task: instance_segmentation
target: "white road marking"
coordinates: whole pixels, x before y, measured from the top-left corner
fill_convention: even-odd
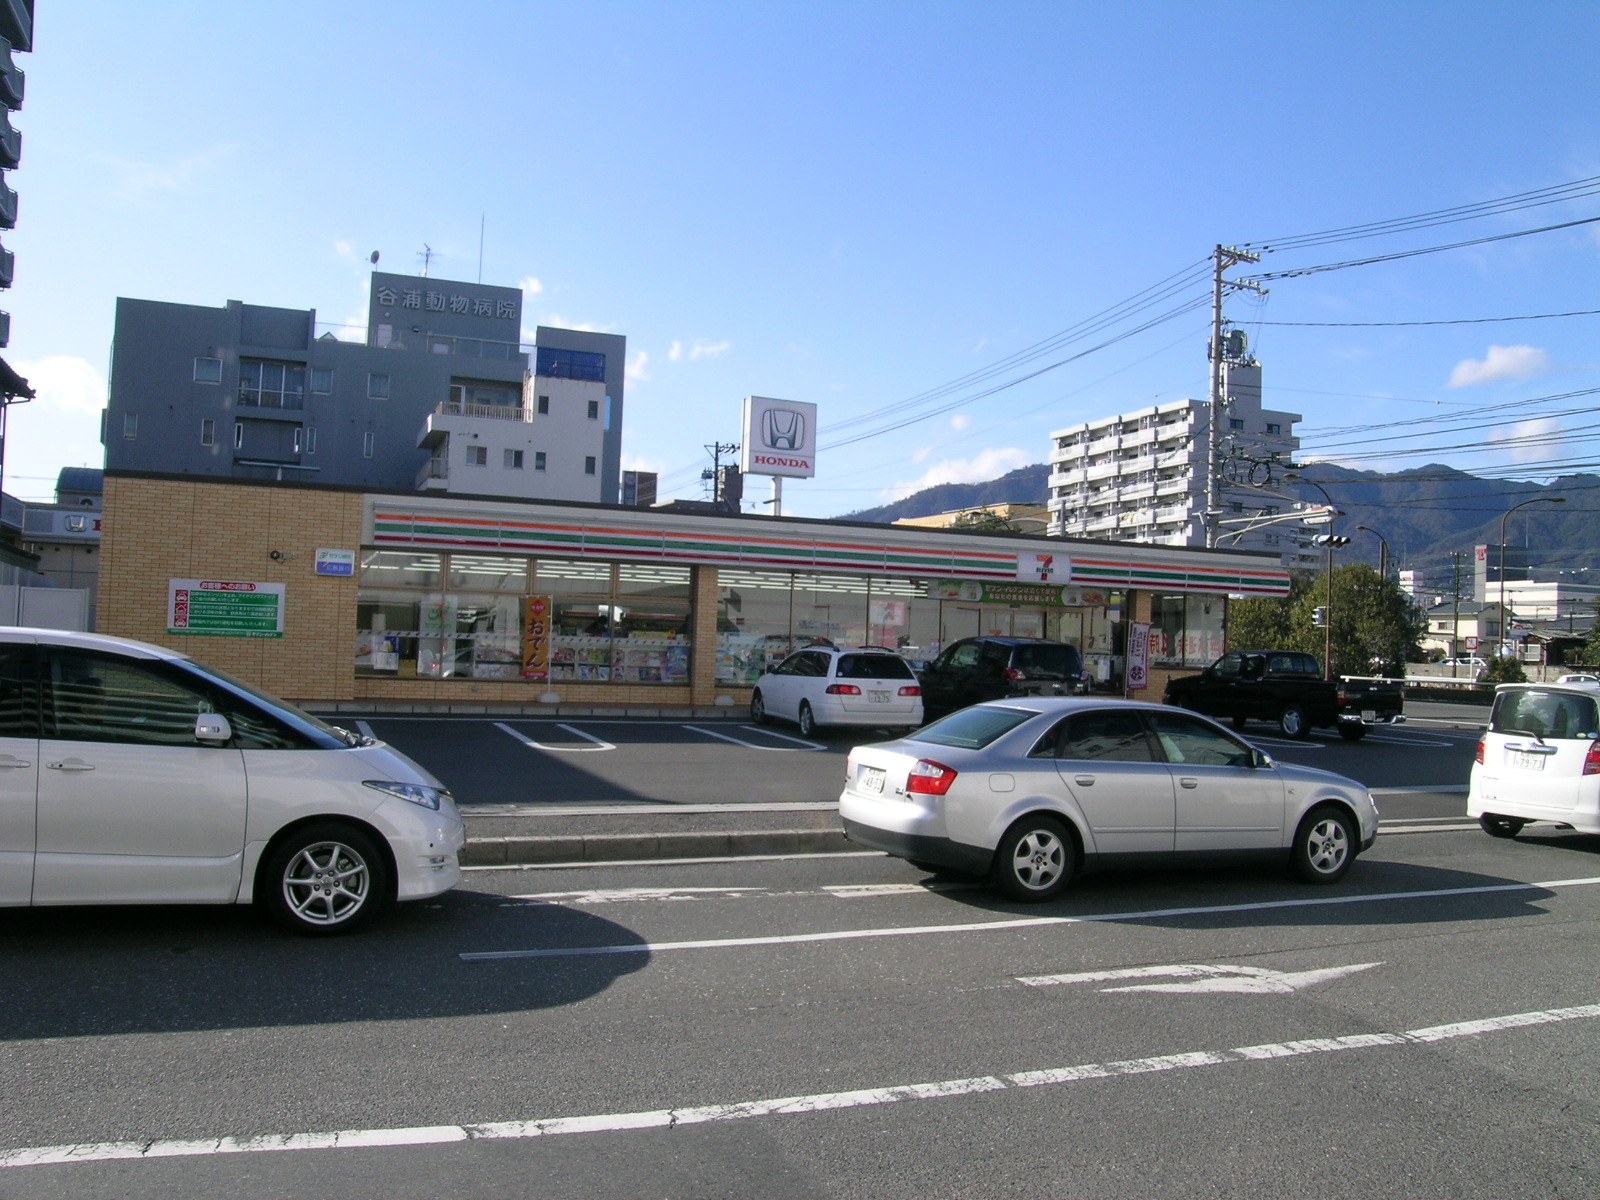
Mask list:
[[[800,944],[972,932],[989,932],[1052,926],[1321,907],[1542,890],[1600,884],[1600,877],[1530,883],[1522,882],[1497,885],[1259,902],[1229,905],[1201,906],[1077,916],[1056,916],[922,926],[888,927],[735,938],[496,951],[460,952],[459,959],[475,962],[533,958],[602,956],[620,954],[659,953],[665,951]]]
[[[516,895],[508,898],[520,901],[546,903],[598,904],[643,901],[682,901],[704,898],[744,898],[756,893],[766,894],[768,889],[749,887],[637,887],[635,888],[601,889]]]
[[[1458,743],[1439,737],[1407,737],[1386,733],[1369,733],[1366,740],[1381,744],[1435,747],[1452,747]]]
[[[1267,737],[1252,737],[1246,739],[1252,744],[1259,746],[1271,746],[1288,749],[1302,750],[1325,750],[1326,746],[1317,742],[1273,738]]]
[[[531,748],[538,750],[567,753],[600,752],[617,750],[615,745],[563,723],[557,723],[557,727],[591,743],[587,746],[567,746],[547,744],[535,740],[502,722],[494,722],[496,727]]]
[[[1438,794],[1466,794],[1469,790],[1469,785],[1433,785],[1381,788],[1370,788],[1369,792],[1374,796],[1392,796]]]
[[[1439,824],[1402,824],[1391,827],[1383,826],[1381,831],[1386,835],[1395,835],[1440,832],[1476,831],[1480,830],[1478,823],[1464,824]]]
[[[757,887],[727,886],[645,887],[583,890],[510,895],[505,900],[534,904],[560,904],[583,905],[628,902],[683,901],[705,899],[789,899],[806,896],[857,899],[970,890],[982,887],[982,883],[942,880],[930,880],[918,883],[838,885],[786,890]]]
[[[490,803],[458,806],[466,818],[638,814],[701,814],[817,811],[838,810],[838,800],[820,802],[745,802],[722,804],[679,804],[670,802],[642,803],[627,801],[581,805],[505,805]]]
[[[585,860],[557,863],[544,863],[471,865],[462,867],[462,871],[473,872],[549,870],[570,870],[645,866],[656,867],[729,863],[745,863],[815,859],[833,859],[871,857],[889,857],[885,852],[875,851],[809,852],[787,854],[715,856],[691,858],[627,860]]]
[[[825,746],[812,742],[807,742],[797,738],[789,738],[785,735],[758,730],[762,735],[796,742],[800,745],[794,748],[783,746],[771,746],[763,745],[713,730],[686,724],[683,728],[737,745],[762,751],[787,753],[826,750]],[[750,728],[745,725],[740,728]]]
[[[825,749],[826,747],[814,742],[790,735],[784,734],[773,730],[747,724],[739,726],[742,729],[765,736],[793,742],[803,746],[819,749]]]
[[[1085,982],[1108,982],[1127,979],[1182,978],[1187,982],[1140,984],[1099,989],[1110,993],[1137,992],[1181,993],[1290,994],[1307,986],[1328,981],[1383,965],[1373,962],[1297,972],[1284,972],[1260,967],[1196,964],[1178,964],[1059,975],[1017,977],[1018,982],[1035,987]]]
[[[946,1098],[1228,1064],[1251,1064],[1321,1053],[1428,1045],[1503,1031],[1600,1017],[1600,1003],[1511,1014],[1392,1033],[1374,1032],[1158,1056],[932,1082],[673,1109],[486,1123],[176,1140],[131,1140],[19,1148],[0,1152],[0,1168],[52,1166],[73,1163],[254,1153],[448,1144],[481,1140],[521,1140],[535,1137],[681,1127],[781,1115],[834,1111],[910,1101]]]

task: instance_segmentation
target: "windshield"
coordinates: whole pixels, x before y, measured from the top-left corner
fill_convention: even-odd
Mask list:
[[[1013,665],[1031,678],[1052,677],[1064,679],[1082,674],[1082,662],[1076,648],[1067,644],[1051,644],[1047,645],[1022,645],[1015,648]]]
[[[367,740],[358,735],[327,723],[289,702],[269,694],[215,667],[203,666],[193,660],[182,660],[183,667],[248,699],[323,748],[339,748],[365,745]]]
[[[1489,729],[1495,733],[1518,734],[1546,739],[1595,739],[1600,732],[1595,700],[1590,697],[1563,692],[1530,689],[1501,692],[1495,697]]]
[[[837,677],[845,678],[887,680],[902,679],[915,679],[914,673],[904,660],[893,654],[871,653],[867,654],[847,654],[840,657],[837,667]]]
[[[955,713],[911,733],[909,740],[967,749],[980,749],[1038,715],[1035,711],[1007,707],[975,706]]]

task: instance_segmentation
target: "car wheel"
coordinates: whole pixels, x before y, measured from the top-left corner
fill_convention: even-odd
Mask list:
[[[1354,723],[1344,723],[1339,726],[1340,735],[1345,741],[1356,742],[1362,740],[1369,731],[1367,726]]]
[[[1078,855],[1075,842],[1060,821],[1050,816],[1040,815],[1019,820],[1001,840],[996,850],[992,871],[993,882],[1010,898],[1025,902],[1042,902],[1060,895],[1076,872]]]
[[[1240,716],[1236,716],[1231,719],[1232,728],[1236,731],[1241,731],[1247,726],[1247,718]]]
[[[1285,737],[1296,740],[1306,740],[1310,734],[1310,725],[1301,706],[1291,704],[1284,707],[1280,713],[1278,723],[1280,730]]]
[[[1357,837],[1351,817],[1338,807],[1326,806],[1314,810],[1303,819],[1296,835],[1292,851],[1294,871],[1303,881],[1313,883],[1332,883],[1341,879],[1348,870],[1357,852]]]
[[[369,835],[348,825],[330,823],[307,826],[293,833],[270,853],[257,895],[270,913],[285,926],[304,935],[323,936],[347,932],[372,919],[385,907],[394,892],[386,857]]]
[[[816,723],[811,707],[808,702],[802,701],[798,711],[798,723],[800,734],[807,738],[813,737],[817,731]]]
[[[1479,817],[1480,826],[1485,833],[1493,837],[1506,839],[1515,838],[1527,823],[1521,819],[1486,813]]]
[[[769,723],[770,719],[766,711],[763,695],[757,689],[752,696],[750,704],[750,718],[753,724],[762,725]]]

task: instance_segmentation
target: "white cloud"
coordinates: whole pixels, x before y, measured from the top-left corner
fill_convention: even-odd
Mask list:
[[[334,248],[335,252],[339,257],[350,260],[353,260],[355,256],[351,243],[343,239],[336,239],[334,243]]]
[[[679,361],[682,355],[682,342],[675,340],[671,344],[668,353],[668,357],[669,361],[675,362]]]
[[[1554,418],[1545,417],[1532,419],[1514,424],[1506,431],[1504,440],[1509,442],[1510,457],[1515,464],[1548,460],[1551,452],[1548,445],[1527,444],[1521,443],[1515,439],[1531,439],[1556,435],[1562,432],[1562,424]],[[1497,433],[1495,440],[1501,440]]]
[[[970,424],[970,417],[964,414],[958,414],[951,417],[950,423],[951,428],[956,431],[964,431]]]
[[[889,500],[898,500],[926,488],[946,483],[961,483],[982,482],[994,479],[1031,462],[1035,456],[1020,448],[994,448],[983,450],[971,459],[949,459],[938,462],[916,479],[898,482],[885,493]]]
[[[1455,388],[1511,379],[1526,379],[1551,369],[1551,361],[1546,351],[1528,345],[1508,346],[1491,345],[1484,360],[1466,359],[1456,365],[1447,383],[1448,387]]]
[[[920,448],[911,455],[911,461],[917,463],[921,463],[927,460],[933,451],[934,447],[930,446],[925,446]]]
[[[650,459],[624,451],[621,456],[621,469],[626,470],[653,472],[659,475],[665,473],[664,461]]]
[[[221,145],[169,164],[160,164],[131,161],[102,156],[99,160],[114,169],[118,177],[115,191],[125,198],[141,198],[152,193],[186,191],[233,152],[232,145]]]
[[[530,276],[525,278],[520,282],[519,286],[525,298],[536,296],[544,293],[544,286],[538,278]]]
[[[106,405],[108,384],[89,362],[80,358],[62,355],[31,361],[17,361],[16,369],[38,393],[36,403],[69,413],[97,413]]]
[[[712,358],[721,356],[731,348],[731,341],[726,340],[715,343],[707,343],[697,339],[688,352],[689,360],[696,360],[702,357]]]
[[[652,378],[648,373],[647,366],[650,357],[646,351],[641,350],[625,365],[625,381],[631,383],[646,382]]]

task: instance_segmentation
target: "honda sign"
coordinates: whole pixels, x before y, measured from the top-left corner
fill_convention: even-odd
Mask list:
[[[744,400],[744,410],[741,465],[745,474],[809,478],[815,476],[816,428],[816,407],[814,403],[790,401],[751,396]]]

